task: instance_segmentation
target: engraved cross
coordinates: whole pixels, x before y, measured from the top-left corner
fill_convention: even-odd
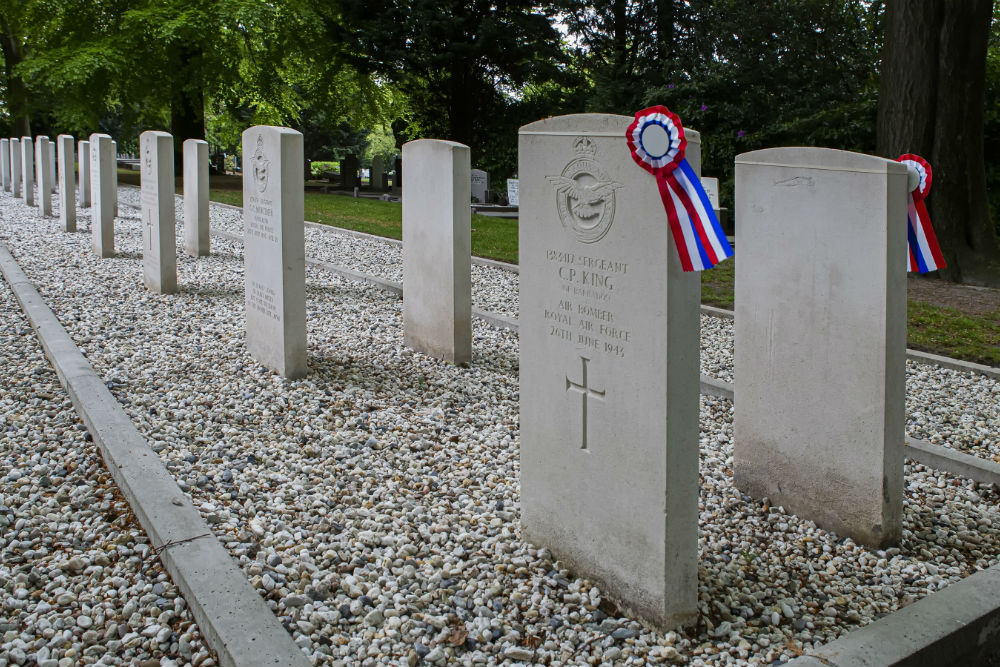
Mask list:
[[[153,249],[153,228],[152,213],[147,206],[144,213],[147,235],[147,243],[148,247],[147,250],[151,252]]]
[[[588,397],[603,401],[606,391],[593,389],[588,384],[588,379],[587,364],[589,359],[581,356],[582,366],[582,381],[578,384],[572,381],[566,375],[566,391],[576,391],[581,394],[582,402],[582,442],[581,449],[587,449],[587,436],[588,426],[587,422],[588,410]]]

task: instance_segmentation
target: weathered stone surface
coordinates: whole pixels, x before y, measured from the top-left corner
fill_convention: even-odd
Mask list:
[[[79,187],[79,203],[82,208],[86,208],[90,207],[91,197],[90,157],[90,143],[86,140],[80,140],[78,144]]]
[[[304,217],[303,137],[301,133],[287,128],[255,125],[242,134],[244,162],[245,287],[246,292],[247,344],[252,357],[287,378],[301,377],[308,373],[304,276],[305,272]]]
[[[76,180],[75,157],[74,153],[75,145],[74,136],[63,134],[57,137],[59,168],[60,223],[65,231],[70,232],[76,231]]]
[[[903,483],[904,398],[906,302],[906,168],[893,160],[821,148],[778,148],[739,155],[736,162],[737,245],[735,339],[735,479],[740,488],[827,528],[869,545],[886,545],[900,538]]]
[[[470,155],[468,147],[454,142],[438,140],[417,140],[403,146],[404,159],[414,167],[403,192],[403,273],[404,295],[403,312],[405,341],[408,346],[426,354],[455,363],[465,363],[471,359],[471,214],[469,189]]]
[[[519,146],[520,224],[520,358],[522,531],[526,539],[546,547],[580,573],[600,582],[602,591],[662,628],[690,622],[697,616],[699,350],[699,274],[683,273],[654,178],[632,161],[624,135],[632,118],[599,113],[549,118],[520,128]],[[700,170],[700,137],[688,129],[688,158],[696,172]]]
[[[173,137],[167,132],[147,131],[140,134],[141,203],[143,246],[143,276],[146,287],[155,293],[168,294],[177,292],[176,249],[176,228],[174,198],[174,170]]]
[[[37,136],[35,142],[35,157],[36,179],[38,190],[38,198],[37,205],[41,216],[52,216],[52,190],[53,186],[51,180],[52,175],[50,168],[52,148],[51,142],[47,136]]]
[[[208,142],[197,139],[188,139],[183,143],[184,209],[184,251],[192,257],[205,256],[210,255],[209,183],[208,154]]]
[[[114,224],[116,201],[116,161],[113,142],[109,135],[94,133],[89,137],[90,155],[91,202],[91,221],[92,245],[95,253],[101,257],[114,257]]]

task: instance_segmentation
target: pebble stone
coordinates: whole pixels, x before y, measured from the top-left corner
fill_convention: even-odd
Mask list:
[[[211,258],[178,257],[179,294],[164,298],[142,287],[137,189],[122,187],[114,259],[94,258],[86,233],[68,234],[9,196],[0,194],[0,234],[102,378],[303,651],[316,665],[461,664],[634,665],[682,662],[693,665],[774,664],[794,657],[997,562],[1000,546],[998,495],[993,488],[907,463],[902,544],[875,551],[823,530],[768,503],[743,496],[732,484],[732,402],[701,397],[699,621],[693,629],[655,631],[621,612],[593,582],[578,577],[546,551],[522,541],[519,536],[517,335],[475,322],[473,362],[466,368],[453,367],[408,350],[402,343],[400,300],[385,292],[307,267],[307,298],[311,375],[284,381],[253,363],[243,347],[242,244],[216,237]],[[907,410],[909,433],[983,455],[992,452],[1000,390],[987,378],[908,363]],[[385,278],[400,270],[397,246],[309,229],[306,254]],[[97,640],[115,659],[156,639],[167,621],[144,616],[161,605],[150,584],[136,605],[115,617],[119,643]],[[474,277],[475,306],[516,316],[517,275],[479,266]],[[702,372],[723,379],[732,379],[732,327],[725,319],[702,319]],[[7,466],[4,489],[32,485],[45,474],[53,480],[52,495],[65,485],[54,469],[42,470],[37,446],[16,424],[10,445],[39,456],[38,464],[17,460]],[[180,636],[171,661],[211,660],[197,641]],[[213,227],[241,232],[240,211],[212,206]],[[18,412],[51,428],[55,417],[26,404]],[[5,574],[4,595],[16,604],[24,584]],[[72,601],[99,626],[89,598]],[[80,580],[99,576],[82,554]],[[18,356],[10,366],[28,374],[33,367]],[[52,588],[49,605],[71,589]],[[5,642],[17,648],[19,627]],[[79,612],[63,621],[72,629]]]

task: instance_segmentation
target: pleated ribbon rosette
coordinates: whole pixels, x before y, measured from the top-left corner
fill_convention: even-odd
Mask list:
[[[683,127],[678,116],[659,104],[638,112],[627,130],[626,137],[633,160],[642,168],[654,175],[684,271],[698,271],[712,268],[717,263],[733,255],[733,251],[723,231],[700,180],[685,158],[686,140]]]
[[[923,274],[946,267],[924,200],[929,192],[932,180],[932,170],[930,164],[920,156],[913,154],[903,154],[896,160],[907,166],[909,170],[915,171],[919,177],[918,185],[908,195],[908,227],[907,231],[908,249],[907,272],[916,270]]]

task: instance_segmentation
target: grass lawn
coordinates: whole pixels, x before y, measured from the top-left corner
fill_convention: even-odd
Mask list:
[[[943,304],[912,300],[908,302],[908,346],[926,351],[1000,367],[1000,312],[973,314]],[[305,218],[310,221],[396,239],[401,239],[401,204],[314,192],[305,192]],[[518,263],[518,229],[516,221],[472,215],[472,250],[474,255],[514,263]],[[701,299],[704,304],[732,310],[734,302],[735,257],[702,274]],[[242,207],[242,181],[239,176],[211,176],[210,199],[218,202]],[[139,172],[119,169],[119,182],[139,185]],[[178,193],[183,192],[178,178]]]

